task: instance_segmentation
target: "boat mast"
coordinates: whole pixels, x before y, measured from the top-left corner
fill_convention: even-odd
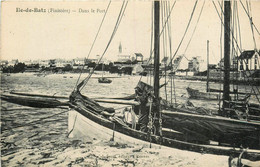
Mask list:
[[[102,79],[103,77],[103,72],[104,74],[103,67],[104,69],[104,64],[102,62]]]
[[[162,128],[161,119],[162,121],[160,110],[159,90],[159,71],[160,51],[160,40],[159,36],[160,32],[160,1],[154,1],[154,86],[155,104],[155,113],[158,113],[159,119],[159,125],[158,132],[161,137],[162,135]]]
[[[207,90],[205,91],[209,92],[209,40],[207,40]]]
[[[225,1],[224,4],[224,74],[223,95],[223,107],[225,111],[225,108],[228,108],[228,102],[230,99],[230,26],[231,12],[231,8],[230,1]]]
[[[160,41],[159,37],[160,23],[160,2],[158,1],[154,1],[154,94],[156,99],[159,99],[159,70],[160,50]]]

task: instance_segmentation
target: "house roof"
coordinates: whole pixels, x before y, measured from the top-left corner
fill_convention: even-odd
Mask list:
[[[243,51],[239,57],[239,59],[250,59],[254,56],[252,55],[255,55],[256,51],[252,50],[245,50],[247,51]]]
[[[135,53],[135,55],[139,57],[143,57],[144,56],[140,53]]]
[[[167,61],[169,57],[164,57],[162,60],[162,62],[166,62]]]

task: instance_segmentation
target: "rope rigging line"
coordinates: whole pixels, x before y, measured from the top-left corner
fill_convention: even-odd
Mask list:
[[[221,61],[223,57],[222,48],[223,44],[222,46],[222,40],[223,28],[222,24],[220,24],[221,28],[220,37],[220,59]],[[219,112],[221,109],[221,104],[222,100],[221,99],[223,98],[219,98],[219,103],[218,104],[219,108]],[[221,12],[221,19],[220,17],[221,21],[221,23],[223,19],[223,15]],[[223,1],[221,1],[221,9],[223,6]],[[221,84],[219,84],[219,90],[221,90]],[[219,97],[221,97],[221,92],[219,92]],[[222,80],[222,75],[221,75],[220,76],[220,80]],[[220,75],[221,73],[221,71],[220,69]]]
[[[259,89],[256,85],[254,90],[254,88],[254,87],[249,80],[249,77],[247,73],[245,73],[245,78],[246,76],[245,80],[247,77],[247,81],[248,83],[252,88],[255,94],[258,101],[260,102],[260,99],[258,97],[256,91],[260,94],[260,93]],[[242,53],[241,49],[240,49],[237,41],[235,37],[234,38],[234,33],[230,27],[229,28],[229,29],[231,33],[232,37],[234,40],[236,44],[238,51],[239,49],[240,54]],[[215,4],[214,1],[212,1],[216,10],[218,14],[219,17],[219,14]],[[220,5],[221,11],[221,13],[224,14],[224,12],[222,8],[221,7]],[[241,61],[239,62],[243,64],[243,61],[246,63],[245,60],[239,60]],[[238,53],[237,52],[236,50],[235,52],[236,56],[239,57]],[[223,20],[221,20],[221,22],[224,26]],[[254,78],[251,79],[255,82]],[[255,90],[256,88],[256,90],[255,92]]]
[[[243,48],[242,45],[241,33],[240,26],[239,14],[237,13],[239,13],[238,10],[237,1],[235,2],[237,11],[236,13],[237,17],[238,28],[239,36],[240,48]]]
[[[251,19],[250,20],[251,24],[250,25],[252,33],[252,35],[254,43],[255,48],[254,48],[256,51],[256,43],[254,33],[253,25],[252,24],[252,19],[251,8],[251,4],[252,3],[248,4],[248,0],[247,2],[248,14],[249,14]],[[249,7],[250,4],[250,9]]]
[[[111,2],[111,0],[110,0],[105,11],[106,11],[103,17],[98,30],[93,42],[87,57],[86,59],[88,59],[95,43],[100,31],[102,26],[108,10],[110,6]],[[77,81],[75,86],[74,89],[74,91],[77,86],[82,74],[83,70],[85,66],[85,62],[83,66],[83,67]]]
[[[151,14],[151,38],[150,43],[151,41],[150,46],[150,57],[152,57],[153,51],[152,47],[153,49],[153,33],[154,27],[153,29],[154,19],[154,15],[153,17],[154,9],[154,3],[150,3],[152,4],[151,9],[152,7]],[[151,86],[152,84],[151,70],[149,70],[149,76],[151,77],[147,77],[147,79],[150,78],[149,83]],[[142,77],[141,75],[139,82],[140,81]],[[148,66],[148,63],[147,64]]]
[[[257,97],[258,102],[260,102],[260,100],[257,95],[258,94],[260,94],[260,92],[257,86],[255,86],[255,87],[251,85],[251,82],[249,82],[249,77],[247,73],[245,73],[245,75],[247,78],[247,79],[249,86],[251,86],[255,94],[256,99]],[[229,26],[229,30],[231,33],[232,38],[234,38],[234,40],[238,49],[241,55],[242,52],[241,49],[240,49],[237,41],[234,37],[234,32],[233,34],[232,28],[231,30]],[[221,24],[224,26],[223,20],[222,20],[215,4],[213,0],[212,1],[212,2],[219,17],[221,21]],[[224,12],[221,7],[221,13],[224,14]],[[238,58],[238,54],[236,51],[235,53]],[[243,63],[243,60],[241,60],[239,61]],[[254,78],[251,79],[254,81]]]
[[[193,8],[190,18],[184,33],[182,38],[176,50],[169,63],[169,65],[173,63],[172,62],[178,51],[185,37],[190,25],[192,19],[197,5],[198,0],[196,0],[196,1]],[[187,57],[186,59],[188,60]],[[167,84],[169,81],[168,79],[168,81]]]
[[[257,97],[258,102],[260,102],[260,100],[257,95],[258,94],[260,94],[260,91],[258,87],[256,85],[254,88],[253,84],[252,86],[250,81],[249,78],[250,78],[247,73],[243,73],[245,74],[244,81],[246,81],[253,90],[255,94],[256,99]],[[242,53],[241,49],[240,49],[237,41],[235,37],[234,36],[234,31],[233,33],[232,29],[229,28],[230,32],[231,30],[232,40],[233,38],[235,42],[238,50],[239,50],[240,54]],[[235,53],[236,57],[239,57],[237,50],[236,52],[235,50]],[[243,61],[246,63],[246,62],[245,60],[238,60],[241,61],[239,62],[243,64]],[[222,14],[223,13],[224,13],[222,9],[221,7]],[[251,79],[255,82],[254,78]],[[245,89],[246,91],[246,87],[245,85]]]
[[[230,43],[231,47],[230,56],[230,65],[231,67],[229,68],[232,68],[232,62],[234,55],[233,57],[234,53],[234,48],[235,48],[234,44],[234,40],[235,39],[231,38],[231,42]],[[234,26],[234,18],[235,20],[234,13],[235,11],[234,6],[234,2],[233,5],[233,15],[231,10],[230,14],[231,12],[230,28],[234,33],[235,35]],[[234,74],[233,69],[232,71],[231,69],[230,74]],[[230,90],[232,87],[233,85],[233,91],[234,89],[234,85],[235,84],[231,85]],[[230,78],[234,79],[233,76],[235,75],[231,75]]]
[[[171,15],[173,9],[176,3],[176,0],[175,0],[174,4],[172,6],[168,16],[165,23],[164,24],[161,31],[159,35],[159,39],[161,36],[162,32],[163,32],[167,22],[168,22],[169,18]],[[147,66],[149,63],[152,59],[152,54],[154,53],[154,49],[153,48],[151,55],[150,53],[149,60],[147,62]],[[142,75],[139,80],[140,82],[142,78]],[[147,67],[145,67],[144,71],[145,71]]]
[[[204,0],[203,5],[199,14],[199,16],[196,23],[195,27],[193,31],[190,39],[184,52],[184,56],[186,52],[192,39],[197,27],[199,21],[203,10],[204,9],[205,1],[206,0]],[[186,56],[185,58],[187,59]]]
[[[150,53],[150,57],[152,57],[153,51],[152,47],[153,49],[153,40],[154,42],[153,36],[154,38],[153,34],[154,28],[153,29],[154,23],[154,14],[153,16],[154,10],[154,3],[152,3],[151,18],[151,40]],[[149,70],[150,75],[149,79],[150,77],[150,85],[152,85],[152,83],[151,70]]]
[[[176,50],[169,63],[169,65],[173,63],[172,62],[178,51],[185,37],[189,27],[192,19],[193,17],[193,15],[195,11],[197,4],[198,0],[196,0],[196,1],[193,8],[189,21],[186,28],[183,36]],[[168,18],[169,18],[168,16],[167,20],[168,22]],[[188,60],[187,57],[186,59]]]
[[[172,57],[172,46],[171,33],[172,35],[171,28],[171,17],[169,17],[169,21],[167,25],[168,30],[169,44],[170,60]],[[174,85],[174,89],[175,91],[175,86],[174,84],[173,86],[174,82],[173,74],[170,79],[171,79],[170,92],[171,92],[170,96],[171,94],[171,105],[173,102],[172,103],[173,96],[173,87]],[[167,1],[166,4],[167,2],[166,13],[168,15],[170,7],[170,2],[168,3]],[[176,104],[176,95],[174,90],[174,94],[175,102]],[[173,67],[172,62],[171,64],[171,73],[173,69]]]
[[[233,5],[233,30],[235,33],[236,39],[238,39],[237,37],[238,33],[237,28],[238,27],[237,22],[237,14],[236,16],[237,10],[237,6],[236,4],[238,3],[234,2]],[[237,65],[237,59],[233,59],[233,66],[234,68],[232,69],[237,69],[237,70],[233,72],[234,75],[236,71],[237,74],[238,70]],[[235,91],[235,89],[238,90],[238,86],[237,84],[233,84],[233,91]],[[233,80],[236,81],[238,80],[238,75],[235,76],[233,75]],[[234,51],[237,51],[235,47],[233,41],[232,43],[232,47]],[[235,94],[235,100],[238,100],[238,94]],[[235,77],[236,80],[234,80]],[[235,65],[237,66],[234,66]]]
[[[231,28],[229,27],[228,26],[230,33],[231,31],[232,39],[233,37],[235,42],[237,46],[237,49],[238,47],[240,54],[242,52],[240,48],[239,47],[238,43],[234,36],[234,34]],[[212,0],[212,2],[214,6],[219,18],[220,18],[221,22],[221,23],[224,27],[224,23],[220,16],[220,15],[214,2],[214,0]],[[220,9],[221,7],[220,11],[221,9],[221,14],[224,14],[224,12],[221,6],[220,5],[219,3]]]
[[[163,33],[163,48],[164,60],[166,60],[167,56],[167,38],[166,40],[167,36],[166,35],[167,31],[167,27],[169,26],[167,26],[164,32]],[[161,8],[162,8],[161,13],[162,13],[162,17],[161,21],[162,19],[162,24],[163,24],[165,17],[166,13],[165,13],[166,11],[165,6],[165,2],[160,2],[162,3]],[[166,72],[167,62],[165,62],[165,84],[167,79]],[[167,88],[165,85],[164,89],[165,87],[165,94],[166,102],[168,98],[167,95]],[[168,21],[167,24],[168,25]]]
[[[176,55],[185,37],[189,27],[194,14],[197,4],[198,0],[196,0],[196,1],[193,8],[189,21],[184,34],[175,52],[171,60],[170,59],[170,63],[172,63],[172,61]]]
[[[254,27],[258,34],[259,36],[260,34],[260,33],[257,28],[253,22],[251,17],[250,16],[247,12],[245,7],[241,0],[240,1],[240,2],[243,8],[249,19],[251,23]]]
[[[105,54],[110,45],[119,26],[125,11],[128,3],[128,0],[125,5],[125,0],[122,4],[121,9],[119,15],[117,19],[117,21],[115,25],[114,29],[112,33],[109,41],[103,53],[98,62],[91,72],[88,77],[81,82],[78,87],[79,90],[82,90],[87,83],[90,77],[91,77],[95,70],[97,66],[100,62]]]

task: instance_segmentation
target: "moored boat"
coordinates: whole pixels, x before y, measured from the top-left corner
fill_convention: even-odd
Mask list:
[[[112,81],[112,80],[105,77],[100,77],[102,78],[98,78],[98,82],[101,83],[111,83]]]
[[[189,87],[186,88],[186,89],[188,93],[189,97],[189,98],[193,99],[197,99],[212,100],[216,100],[220,99],[220,98],[219,94],[208,92],[202,92],[196,89],[193,89]]]

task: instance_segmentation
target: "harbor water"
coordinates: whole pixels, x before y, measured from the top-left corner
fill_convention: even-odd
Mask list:
[[[33,108],[1,101],[1,165],[4,166],[99,166],[228,166],[228,157],[198,153],[169,148],[160,148],[162,149],[148,148],[122,143],[119,141],[102,141],[97,138],[92,142],[84,142],[78,139],[68,138],[68,112],[69,108]],[[12,91],[62,96],[69,96],[76,84],[79,74],[51,74],[44,77],[37,76],[32,73],[19,73],[8,76],[5,74],[1,74],[1,93]],[[111,77],[113,83],[109,84],[100,84],[97,79],[99,75],[94,74],[82,91],[83,94],[90,97],[122,97],[130,95],[134,93],[134,89],[140,79],[140,76],[119,76],[116,74],[106,74],[105,76]],[[175,80],[175,85],[176,99],[177,103],[184,103],[189,99],[186,90],[187,86],[204,91],[207,82],[182,80]],[[218,101],[189,100],[196,106],[214,109],[218,109]],[[167,85],[167,101],[171,98],[170,80]],[[108,106],[116,109],[123,108],[126,106],[114,105]],[[142,81],[150,83],[150,79],[146,77],[142,77]],[[161,88],[161,95],[165,98],[165,88]],[[210,84],[215,88],[220,88],[219,84]],[[83,74],[81,78],[82,79],[89,74]],[[241,85],[241,89],[249,90]],[[162,84],[165,79],[161,79]],[[171,101],[175,102],[174,97]]]

